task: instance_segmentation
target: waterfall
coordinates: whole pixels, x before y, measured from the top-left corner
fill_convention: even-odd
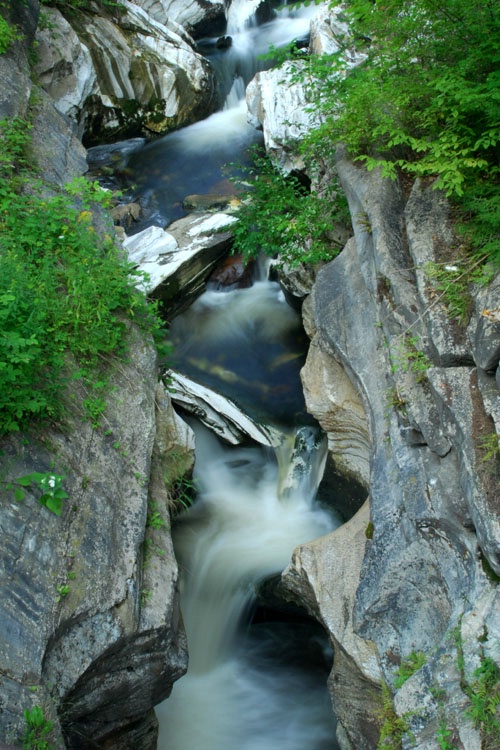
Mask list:
[[[278,613],[262,621],[255,617],[260,584],[284,570],[295,547],[329,532],[341,522],[317,503],[316,494],[326,458],[326,439],[305,413],[299,375],[306,347],[299,314],[288,306],[278,283],[258,277],[250,288],[225,292],[208,289],[191,307],[172,322],[171,336],[174,346],[175,368],[229,396],[254,417],[265,418],[282,429],[283,441],[275,450],[256,445],[228,446],[207,429],[195,422],[196,446],[195,482],[198,490],[196,503],[178,519],[173,530],[174,546],[181,570],[181,609],[188,639],[189,672],[175,684],[171,697],[157,708],[160,729],[158,750],[336,750],[334,719],[325,685],[330,662],[325,656],[325,640],[304,621],[291,627]]]
[[[228,446],[195,420],[191,420],[196,437],[195,481],[198,492],[193,506],[177,519],[171,532],[180,568],[181,611],[188,641],[189,667],[187,674],[175,683],[171,696],[157,708],[160,750],[336,750],[335,722],[326,686],[332,656],[323,631],[306,613],[279,600],[273,582],[286,567],[296,547],[333,530],[341,521],[317,503],[316,495],[326,459],[326,440],[306,412],[299,377],[307,346],[299,315],[288,306],[278,283],[258,277],[250,288],[222,292],[209,289],[170,325],[175,358],[171,367],[232,399],[243,412],[282,431],[282,444],[276,449],[253,444]],[[191,192],[208,193],[227,189],[221,165],[239,159],[261,136],[246,123],[245,86],[260,66],[259,54],[305,34],[314,8],[275,10],[275,21],[257,26],[252,17],[258,3],[234,0],[229,7],[227,34],[232,39],[226,50],[213,53],[212,64],[223,65],[226,108],[203,121],[153,142],[131,156],[128,168],[152,207],[146,222],[164,226],[182,213],[182,198]],[[215,50],[215,39],[206,44]]]
[[[229,164],[249,165],[249,151],[254,144],[262,143],[262,134],[247,123],[245,88],[255,73],[270,64],[260,58],[272,46],[279,48],[294,40],[307,37],[311,16],[319,11],[317,7],[285,8],[275,11],[275,20],[258,26],[252,16],[256,3],[242,0],[229,6],[227,35],[231,38],[231,47],[222,51],[216,48],[217,39],[202,40],[200,46],[207,54],[218,74],[224,99],[222,109],[204,120],[158,139],[133,152],[127,162],[125,169],[131,183],[139,186],[143,216],[133,230],[137,232],[152,224],[165,227],[188,213],[182,204],[185,197],[196,193],[223,195],[234,194],[235,189],[230,178],[238,173],[236,168],[227,168]]]
[[[316,482],[302,472],[302,480],[287,487],[286,493],[280,495],[280,468],[262,447],[248,446],[229,449],[204,428],[196,427],[196,457],[195,478],[200,491],[194,507],[181,518],[174,531],[174,545],[182,571],[181,606],[188,639],[189,672],[175,684],[171,697],[157,708],[160,729],[158,750],[300,750],[335,749],[335,726],[325,685],[327,669],[317,653],[324,646],[318,641],[314,658],[303,653],[308,648],[314,653],[314,639],[295,636],[280,623],[249,624],[248,618],[258,583],[285,568],[295,546],[328,532],[337,524],[333,517],[314,503]],[[300,458],[303,466],[313,466],[315,461],[308,461],[306,444],[313,453],[318,447],[307,438],[301,443]]]

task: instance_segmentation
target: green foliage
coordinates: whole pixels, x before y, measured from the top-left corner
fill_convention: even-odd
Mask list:
[[[93,223],[93,211],[98,206],[109,207],[110,194],[82,178],[74,181],[60,194],[48,195],[28,171],[29,155],[29,128],[20,120],[0,121],[0,329],[0,434],[22,429],[34,418],[60,417],[62,410],[61,394],[70,379],[79,379],[87,392],[84,407],[93,425],[97,426],[106,405],[102,391],[106,381],[97,372],[108,357],[126,350],[127,320],[133,320],[154,334],[162,327],[155,311],[137,287],[142,276],[122,257],[110,235],[96,233]]]
[[[394,687],[398,689],[417,671],[426,663],[427,657],[423,652],[412,651],[408,657],[402,662],[398,668],[396,677],[394,681]]]
[[[439,726],[436,735],[439,747],[443,750],[456,750],[455,745],[451,743],[450,739],[453,734],[450,729],[448,729],[446,724],[443,720]]]
[[[467,687],[466,691],[471,703],[468,713],[475,725],[479,729],[487,747],[498,747],[500,743],[500,667],[489,657],[483,656],[479,667],[474,673],[474,681]]]
[[[154,529],[160,529],[164,527],[169,527],[169,523],[163,517],[160,510],[157,502],[153,501],[149,503],[148,509],[148,513],[146,523],[146,527]]]
[[[456,262],[444,263],[428,263],[425,267],[425,272],[433,287],[439,294],[443,301],[451,318],[456,320],[460,325],[465,325],[468,321],[472,305],[471,284],[486,285],[491,279],[493,275],[493,267],[484,264],[484,256],[478,259],[465,256],[461,256]]]
[[[48,472],[44,473],[38,472],[33,472],[6,483],[6,490],[14,490],[14,499],[19,502],[25,498],[26,492],[24,488],[29,488],[41,493],[38,497],[38,502],[52,512],[59,516],[62,514],[63,500],[67,499],[68,495],[63,488],[65,476]]]
[[[379,740],[377,746],[377,750],[401,750],[403,737],[408,731],[408,724],[405,718],[398,716],[394,709],[391,693],[387,685],[383,682],[382,687],[382,709],[380,717],[381,721]]]
[[[57,596],[56,600],[59,602],[62,599],[69,595],[70,591],[70,587],[68,583],[63,583],[65,584],[59,584],[56,586]]]
[[[46,719],[43,709],[36,704],[33,708],[24,710],[24,716],[27,726],[25,733],[22,739],[23,746],[23,750],[51,750],[52,746],[49,742],[48,738],[53,728],[53,722]]]
[[[0,54],[4,54],[15,41],[22,38],[15,26],[10,25],[0,14]]]
[[[348,68],[342,53],[320,58],[312,56],[306,65],[297,66],[297,76],[309,84],[311,107],[323,115],[323,124],[311,137],[319,154],[328,153],[340,141],[346,146],[352,157],[364,163],[368,169],[379,167],[384,175],[394,178],[400,170],[411,175],[436,179],[435,185],[460,204],[472,248],[500,264],[499,158],[500,154],[500,10],[494,0],[449,0],[441,4],[431,0],[386,0],[382,3],[365,0],[348,0],[345,12],[352,36],[345,39],[346,50],[353,42],[367,57],[353,69]]]
[[[496,460],[500,455],[500,439],[496,432],[492,432],[482,438],[479,442],[479,447],[482,452],[482,462],[487,461]]]
[[[243,169],[243,178],[239,180],[240,188],[247,189],[238,213],[238,223],[234,225],[234,250],[248,259],[256,257],[261,253],[294,266],[300,263],[314,263],[334,258],[338,251],[329,240],[328,232],[332,230],[340,212],[345,216],[345,206],[340,207],[330,199],[304,186],[298,176],[284,174],[274,167],[270,159],[255,152],[253,166]]]
[[[500,746],[500,666],[490,657],[485,655],[483,646],[481,649],[480,666],[474,671],[472,681],[467,680],[465,674],[465,663],[463,643],[461,635],[461,619],[455,630],[455,643],[457,650],[457,666],[462,677],[462,688],[470,700],[470,705],[467,711],[469,716],[481,733],[482,745],[486,750],[494,750]],[[478,640],[482,644],[488,640],[488,634],[486,628]]]
[[[391,372],[395,373],[399,372],[401,373],[412,372],[418,384],[425,381],[427,375],[427,371],[432,364],[426,355],[420,348],[420,342],[418,337],[410,334],[406,334],[398,339],[391,352],[392,365],[391,366]]]
[[[186,510],[192,505],[197,489],[195,481],[186,477],[182,477],[182,478],[172,483],[170,487],[170,492],[173,500],[174,508],[179,506]]]

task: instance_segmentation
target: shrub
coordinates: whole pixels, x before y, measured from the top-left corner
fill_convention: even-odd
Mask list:
[[[133,319],[149,330],[159,329],[160,325],[155,313],[137,287],[138,274],[122,256],[110,235],[97,233],[94,228],[92,210],[96,205],[107,206],[110,194],[82,178],[67,186],[61,194],[47,195],[42,186],[26,173],[26,150],[29,144],[29,132],[20,122],[4,122],[0,123],[0,180],[0,326],[0,434],[21,429],[32,419],[60,416],[62,407],[61,392],[70,379],[82,379],[90,391],[89,404],[95,406],[95,389],[103,383],[97,373],[105,357],[123,353],[126,347],[127,320]]]
[[[238,179],[241,188],[245,190],[238,214],[239,221],[233,226],[235,251],[242,254],[247,260],[255,257],[260,253],[294,266],[301,262],[314,264],[320,261],[331,260],[339,250],[329,239],[328,235],[339,219],[345,220],[347,209],[345,199],[339,191],[336,200],[332,200],[332,195],[323,196],[305,184],[297,174],[286,175],[276,168],[268,157],[260,155],[256,150],[251,168],[241,168],[244,176]]]

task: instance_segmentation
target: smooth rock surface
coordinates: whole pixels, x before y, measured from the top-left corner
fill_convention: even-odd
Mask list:
[[[78,407],[83,397],[77,389],[65,431],[47,430],[26,448],[20,438],[4,439],[2,464],[9,480],[34,471],[53,471],[64,476],[64,488],[69,496],[60,519],[37,503],[36,493],[29,492],[21,503],[13,503],[12,493],[2,498],[2,617],[4,637],[0,643],[0,673],[9,680],[0,723],[2,738],[15,737],[22,729],[19,705],[50,704],[58,711],[67,747],[80,748],[84,736],[86,748],[101,747],[105,739],[134,725],[136,734],[141,721],[150,727],[149,713],[154,705],[168,695],[172,682],[186,670],[186,649],[179,618],[176,587],[177,567],[169,545],[163,550],[161,575],[151,587],[148,607],[157,607],[161,615],[145,616],[143,576],[146,565],[143,548],[148,507],[148,488],[155,434],[155,391],[157,375],[155,353],[136,331],[131,331],[130,364],[116,363],[112,377],[116,390],[107,394],[106,429],[94,430]],[[36,694],[29,692],[32,685],[39,686]],[[150,737],[150,730],[138,733]]]
[[[170,225],[168,231],[155,227],[151,227],[125,239],[123,245],[131,261],[137,264],[139,270],[144,272],[150,277],[146,284],[147,289],[155,298],[159,299],[166,314],[172,314],[188,306],[204,289],[208,279],[219,262],[227,253],[231,245],[232,237],[231,233],[225,230],[237,219],[227,213],[190,215]]]

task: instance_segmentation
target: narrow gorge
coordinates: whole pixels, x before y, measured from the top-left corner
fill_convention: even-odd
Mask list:
[[[11,0],[0,6],[0,16],[20,31],[0,56],[0,121],[30,121],[30,158],[42,178],[46,197],[84,174],[115,194],[111,210],[94,209],[94,224],[147,279],[144,291],[157,302],[173,348],[165,353],[128,310],[124,313],[128,352],[106,359],[105,406],[89,418],[90,395],[81,379],[69,379],[63,393],[64,416],[0,436],[1,496],[0,747],[75,750],[381,750],[494,750],[496,741],[473,712],[486,667],[495,675],[488,711],[499,726],[500,614],[500,397],[499,275],[471,286],[466,324],[456,324],[428,274],[429,265],[454,265],[457,242],[454,207],[430,177],[392,180],[354,160],[340,143],[335,150],[335,164],[308,175],[298,147],[319,116],[308,100],[306,77],[295,74],[303,56],[342,50],[351,68],[364,59],[350,39],[341,6],[324,3],[282,8],[270,0],[150,0],[90,3],[82,9]],[[337,184],[347,200],[349,217],[329,233],[333,260],[294,266],[263,258],[247,264],[231,254],[241,201],[228,165],[243,165],[255,143],[287,174],[300,175],[305,183]],[[65,478],[61,516],[41,506],[35,485],[15,481],[32,475]],[[260,55],[298,39],[296,61],[277,68]]]

